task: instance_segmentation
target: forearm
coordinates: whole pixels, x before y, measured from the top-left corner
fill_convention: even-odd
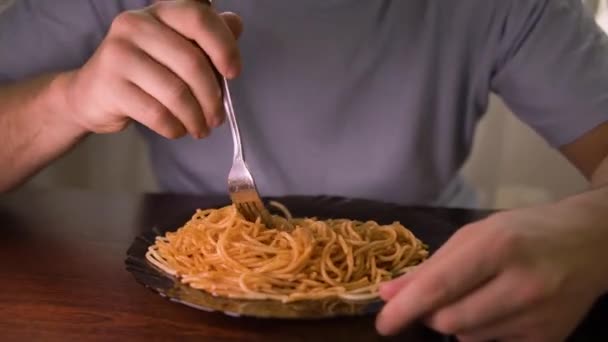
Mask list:
[[[564,199],[552,205],[553,210],[549,216],[553,216],[553,219],[558,221],[567,222],[571,225],[578,228],[575,233],[588,235],[586,241],[589,241],[589,245],[579,247],[588,249],[595,258],[596,269],[582,270],[584,272],[597,275],[597,281],[600,285],[599,291],[603,293],[608,293],[608,264],[604,261],[608,259],[608,221],[608,158],[605,158],[596,169],[591,178],[591,189],[573,196]]]
[[[0,192],[7,191],[19,185],[52,161],[67,151],[87,133],[71,120],[67,108],[64,82],[65,74],[58,74],[41,77],[33,80],[0,87]]]

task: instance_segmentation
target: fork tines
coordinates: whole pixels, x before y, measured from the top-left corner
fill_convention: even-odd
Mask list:
[[[259,216],[264,224],[268,227],[272,227],[272,219],[270,214],[264,205],[259,195],[255,189],[241,189],[230,194],[231,198],[237,209],[245,219],[251,222],[255,222]]]

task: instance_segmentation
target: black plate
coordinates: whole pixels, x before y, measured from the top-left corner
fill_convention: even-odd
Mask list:
[[[206,311],[219,311],[232,316],[249,316],[261,318],[302,319],[315,319],[345,316],[357,316],[377,313],[383,305],[382,301],[352,302],[337,299],[317,301],[303,301],[285,304],[270,300],[244,300],[215,297],[203,291],[193,289],[161,271],[148,262],[145,257],[146,249],[153,243],[156,236],[163,235],[167,231],[173,231],[182,226],[195,210],[191,210],[182,218],[176,218],[175,222],[155,227],[135,240],[127,252],[127,268],[134,276],[138,282],[173,301]],[[285,204],[295,217],[344,218],[360,220],[375,220],[382,224],[386,224],[399,221],[430,247],[431,254],[462,224],[472,219],[466,216],[467,211],[441,209],[408,207],[368,200],[353,200],[331,197],[307,197],[293,196],[273,199]],[[208,207],[219,207],[228,204],[224,201],[219,201],[214,205]],[[459,218],[459,212],[465,216]]]

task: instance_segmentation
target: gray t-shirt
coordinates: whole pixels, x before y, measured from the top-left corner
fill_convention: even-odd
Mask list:
[[[386,200],[401,203],[447,203],[459,192],[453,189],[446,192],[469,153],[477,121],[485,111],[491,91],[500,95],[517,115],[556,148],[573,141],[591,129],[608,120],[608,41],[578,0],[392,0],[376,1],[330,0],[288,1],[278,0],[216,0],[214,6],[241,14],[246,30],[240,42],[244,60],[244,74],[231,84],[236,109],[246,144],[246,157],[263,195],[306,194],[325,194]],[[47,71],[78,67],[89,57],[106,32],[113,17],[122,10],[144,6],[151,1],[137,0],[19,0],[0,17],[0,81],[16,80]],[[202,142],[188,137],[170,142],[142,128],[143,137],[149,142],[151,159],[162,188],[168,191],[225,194],[232,149],[228,128],[224,126]]]

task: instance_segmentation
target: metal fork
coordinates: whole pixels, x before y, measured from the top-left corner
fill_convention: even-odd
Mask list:
[[[229,193],[233,203],[246,220],[253,222],[259,217],[267,227],[272,227],[272,222],[271,215],[265,207],[259,195],[253,178],[245,162],[240,132],[238,126],[233,107],[230,92],[226,78],[222,78],[223,95],[223,100],[226,113],[232,134],[234,150],[233,155],[233,163],[229,173],[228,182]]]

